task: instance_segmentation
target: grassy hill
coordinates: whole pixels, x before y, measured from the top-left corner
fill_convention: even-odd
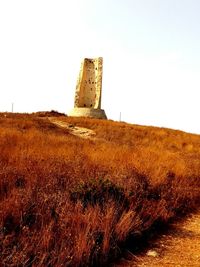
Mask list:
[[[0,113],[0,262],[5,266],[101,266],[105,265],[119,255],[128,237],[133,236],[141,236],[153,226],[168,222],[173,218],[197,208],[200,200],[200,136],[179,131],[161,128],[140,126],[110,121],[80,118],[72,118],[49,113],[45,115],[38,113],[30,115],[22,114],[8,114]],[[60,128],[50,122],[48,118],[52,114],[59,120],[69,123],[70,127],[77,126],[84,127],[94,130],[96,134],[95,139],[85,139],[72,135],[68,129]]]

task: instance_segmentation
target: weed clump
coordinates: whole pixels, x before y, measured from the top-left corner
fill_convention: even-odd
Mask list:
[[[95,206],[97,204],[103,208],[108,202],[112,202],[113,201],[117,204],[124,205],[124,207],[127,207],[129,203],[124,191],[123,188],[122,188],[108,179],[90,179],[90,180],[80,183],[73,188],[70,192],[70,199],[75,203],[80,200],[84,207],[85,208],[89,205]]]

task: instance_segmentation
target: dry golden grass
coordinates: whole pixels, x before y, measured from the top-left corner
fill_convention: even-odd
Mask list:
[[[120,249],[129,236],[141,234],[159,222],[168,222],[171,218],[196,208],[200,199],[200,136],[167,129],[139,126],[109,121],[59,116],[59,119],[75,125],[92,129],[96,132],[96,140],[86,140],[73,136],[66,129],[60,129],[51,123],[41,114],[26,115],[18,114],[0,114],[0,262],[5,266],[103,266],[120,254]]]

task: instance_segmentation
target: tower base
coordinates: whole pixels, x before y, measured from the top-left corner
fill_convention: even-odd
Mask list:
[[[96,109],[81,107],[77,107],[75,108],[68,114],[69,116],[80,117],[87,117],[101,119],[107,119],[105,112],[103,109]]]

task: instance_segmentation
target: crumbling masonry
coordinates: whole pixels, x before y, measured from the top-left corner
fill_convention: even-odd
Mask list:
[[[102,81],[103,63],[103,58],[100,57],[95,59],[89,59],[85,58],[82,63],[77,83],[75,95],[74,108],[69,115],[72,116],[78,116],[98,118],[106,119],[106,114],[101,108]]]

